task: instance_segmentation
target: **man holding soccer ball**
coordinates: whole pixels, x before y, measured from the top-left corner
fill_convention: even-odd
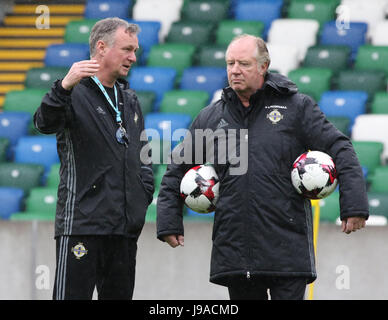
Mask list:
[[[303,299],[306,285],[316,280],[316,274],[313,241],[312,212],[310,201],[297,193],[291,182],[290,173],[294,160],[307,150],[319,150],[333,157],[338,174],[342,227],[342,231],[348,234],[364,227],[369,214],[365,184],[361,168],[350,140],[329,122],[311,97],[298,92],[296,85],[283,75],[268,72],[270,57],[264,41],[260,38],[249,35],[243,35],[236,38],[230,43],[226,52],[226,59],[229,87],[224,89],[221,99],[204,108],[193,122],[181,152],[192,146],[192,162],[187,161],[179,164],[173,160],[163,179],[158,199],[157,237],[174,248],[184,243],[184,236],[182,212],[183,202],[179,194],[180,181],[186,172],[196,164],[198,153],[206,153],[207,147],[196,148],[200,141],[195,139],[197,130],[222,130],[226,131],[246,129],[248,134],[238,136],[236,150],[242,150],[242,145],[247,144],[247,153],[239,155],[246,158],[248,164],[245,171],[234,175],[231,169],[236,165],[228,156],[226,162],[221,162],[217,156],[222,146],[216,142],[214,146],[214,166],[219,179],[219,196],[215,212],[210,277],[210,282],[228,287],[230,299],[268,299],[267,293],[269,289],[271,299]]]

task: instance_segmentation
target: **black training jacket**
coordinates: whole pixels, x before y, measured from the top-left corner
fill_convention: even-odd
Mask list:
[[[122,235],[137,239],[144,224],[147,207],[152,200],[154,188],[151,164],[145,165],[141,162],[140,153],[149,145],[139,137],[144,129],[144,121],[137,97],[129,88],[126,80],[120,80],[118,93],[124,126],[129,136],[128,148],[117,142],[115,134],[118,127],[107,100],[96,84],[89,78],[85,78],[70,91],[63,90],[60,79],[54,83],[51,90],[44,97],[34,116],[35,127],[42,133],[56,133],[58,152],[61,164],[55,225],[55,236],[66,235]]]
[[[312,208],[309,200],[305,199],[294,190],[290,175],[293,162],[302,153],[308,150],[319,150],[327,153],[333,157],[339,174],[339,180],[341,219],[354,216],[368,217],[368,205],[365,184],[361,168],[349,138],[336,129],[325,117],[317,105],[309,96],[299,93],[295,84],[282,75],[269,73],[266,77],[263,87],[252,96],[250,101],[251,109],[245,109],[232,89],[228,87],[223,90],[222,98],[203,109],[193,123],[190,129],[191,136],[196,137],[194,130],[208,128],[216,132],[218,128],[230,133],[232,128],[241,133],[241,139],[238,137],[237,152],[244,144],[248,147],[246,155],[240,154],[248,163],[246,173],[232,174],[230,169],[237,167],[236,156],[229,152],[226,163],[219,159],[223,152],[218,152],[220,140],[217,134],[214,145],[214,165],[220,180],[220,195],[216,207],[212,237],[213,243],[211,259],[210,282],[227,285],[234,279],[252,278],[258,275],[267,276],[287,276],[306,277],[310,283],[316,278],[316,273],[313,240]],[[184,234],[182,211],[183,202],[179,195],[180,182],[183,174],[195,164],[174,164],[174,159],[163,177],[157,204],[157,236],[160,240],[165,234]],[[213,148],[205,147],[196,151],[205,153]],[[194,141],[193,154],[199,141],[197,137]],[[239,130],[248,128],[248,132]],[[202,163],[197,161],[195,165]]]

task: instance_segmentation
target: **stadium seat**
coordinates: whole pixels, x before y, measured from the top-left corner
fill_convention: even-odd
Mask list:
[[[141,30],[138,35],[139,45],[143,52],[142,57],[140,64],[145,64],[148,58],[149,51],[153,45],[159,44],[159,35],[161,28],[161,21],[142,21],[130,19],[127,19],[128,22],[138,24]]]
[[[173,90],[165,93],[160,107],[160,112],[173,113],[177,113],[188,114],[193,119],[197,116],[201,109],[202,109],[208,104],[209,98],[209,94],[205,91],[179,90]]]
[[[131,88],[136,91],[150,91],[155,93],[156,97],[154,105],[154,111],[159,111],[159,105],[162,99],[165,92],[173,89],[174,87],[175,81],[177,74],[176,70],[174,68],[162,67],[136,67],[131,70],[130,76],[128,78]]]
[[[28,130],[29,124],[31,120],[31,114],[26,112],[9,112],[5,111],[0,114],[0,137],[4,137],[8,139],[13,147],[17,142],[20,137],[28,135]]]
[[[84,13],[84,17],[88,19],[101,19],[111,17],[118,17],[124,19],[129,18],[130,14],[130,10],[132,5],[132,0],[87,0]]]
[[[320,220],[324,222],[332,223],[336,223],[336,221],[340,215],[339,193],[337,190],[327,197],[323,199],[319,200],[320,212]]]
[[[165,38],[168,34],[172,24],[174,22],[181,20],[181,11],[183,3],[183,0],[148,0],[146,1],[136,1],[133,7],[132,16],[133,19],[141,21],[159,21],[161,25],[159,36],[159,43],[163,42]]]
[[[198,65],[201,66],[222,67],[224,68],[226,67],[225,58],[225,54],[227,47],[228,46],[222,45],[206,45],[200,47],[198,53],[197,58],[198,56]]]
[[[66,43],[82,43],[89,44],[89,39],[90,33],[94,25],[98,20],[99,19],[84,19],[80,20],[74,20],[70,21],[66,24],[65,31],[64,39]]]
[[[189,221],[209,221],[209,222],[213,221],[215,212],[214,211],[206,214],[200,213],[198,213],[189,208],[185,206],[186,208],[186,210],[185,219]]]
[[[388,92],[378,92],[374,95],[373,100],[371,106],[371,113],[376,114],[388,114]]]
[[[34,212],[49,213],[55,216],[57,197],[57,188],[43,187],[36,187],[31,189],[29,194],[26,198],[25,204],[26,206],[26,211]]]
[[[27,164],[21,163],[10,162],[6,163],[0,163],[0,186],[13,187],[22,189],[27,195],[32,187],[36,187],[41,185],[41,180],[43,176],[44,172],[44,166],[36,164]]]
[[[351,47],[351,60],[354,60],[357,54],[358,47],[366,43],[366,37],[368,26],[366,23],[360,22],[349,22],[349,28],[338,28],[335,20],[329,22],[325,23],[320,34],[319,41],[320,45],[345,45]]]
[[[12,214],[21,210],[22,208],[22,203],[24,195],[24,193],[23,189],[11,187],[0,187],[0,219],[8,219]]]
[[[356,117],[362,114],[366,114],[366,105],[368,98],[368,93],[361,91],[327,91],[323,93],[319,102],[320,109],[324,112],[326,116],[341,116],[346,117],[350,119],[350,131],[354,123]]]
[[[381,20],[382,22],[385,18],[385,10],[388,3],[384,0],[374,0],[370,1],[356,0],[341,0],[341,7],[337,11],[338,14],[351,22],[362,22],[368,24],[368,31],[367,36],[370,37],[372,31]]]
[[[228,4],[226,1],[208,0],[200,0],[196,1],[188,1],[182,9],[182,20],[186,20],[199,22],[203,23],[218,24],[222,20],[227,19],[228,15]]]
[[[152,134],[152,140],[163,140],[171,142],[171,147],[174,148],[177,144],[184,137],[185,133],[192,122],[192,118],[188,114],[166,113],[148,113],[145,118],[145,128],[148,134]]]
[[[368,175],[373,174],[376,168],[382,165],[382,161],[381,156],[383,151],[384,145],[382,142],[368,141],[352,141],[355,150],[360,164],[368,170]]]
[[[388,30],[388,20],[381,20],[383,21],[379,21],[371,32],[370,36],[371,40],[371,44],[377,46],[387,46],[388,44],[388,36],[387,38]]]
[[[336,116],[326,116],[327,120],[328,120],[340,131],[347,136],[350,137],[350,118],[346,117]]]
[[[8,139],[3,137],[0,137],[0,163],[3,162],[5,162],[7,159],[7,151],[10,143]]]
[[[178,78],[180,77],[184,69],[192,65],[193,63],[195,48],[195,46],[191,44],[178,44],[166,43],[164,44],[154,45],[151,49],[148,58],[147,66],[158,67],[170,67],[176,69]]]
[[[218,89],[214,92],[210,102],[211,103],[215,102],[221,99],[223,91],[223,88],[219,88],[221,89]]]
[[[197,47],[213,42],[212,35],[213,28],[211,24],[205,24],[197,22],[189,21],[180,21],[178,22],[174,22],[171,27],[165,42],[172,43],[182,43],[191,44]]]
[[[331,84],[331,78],[333,73],[330,69],[324,68],[311,68],[303,67],[289,72],[288,76],[298,87],[301,92],[309,95],[318,102],[323,92],[330,90]]]
[[[370,70],[372,71],[377,70],[381,70],[385,72],[388,77],[388,46],[380,46],[364,45],[359,47],[355,63],[355,68],[361,70]]]
[[[5,99],[3,107],[3,111],[29,112],[32,116],[40,105],[43,97],[46,94],[47,90],[43,89],[27,88],[22,90],[13,90],[6,93]]]
[[[315,45],[317,40],[317,36],[319,28],[319,24],[316,20],[300,19],[277,19],[272,22],[271,28],[268,33],[268,43],[272,44],[289,45],[294,46],[298,48],[298,56],[300,62],[304,60],[306,53],[308,48]]]
[[[215,67],[203,67],[199,66],[195,67],[186,68],[183,73],[180,83],[180,89],[189,90],[197,90],[206,91],[211,97],[217,89],[224,88],[227,84],[227,74],[225,68]]]
[[[27,71],[26,76],[25,83],[25,87],[28,88],[46,89],[46,90],[50,89],[54,82],[58,79],[63,79],[67,73],[69,69],[68,67],[41,67],[37,68],[32,68]]]
[[[57,188],[60,182],[60,173],[59,175],[60,169],[60,163],[55,163],[51,165],[49,172],[48,172],[45,186],[49,188]]]
[[[352,134],[351,139],[357,141],[373,141],[382,142],[384,145],[384,150],[382,155],[383,163],[388,159],[388,132],[387,128],[388,120],[388,115],[378,114],[366,114],[360,115],[356,118],[354,125],[352,129]]]
[[[155,92],[149,91],[136,91],[136,95],[139,101],[140,105],[143,115],[144,116],[154,110],[154,105],[156,97],[156,96]]]
[[[336,83],[332,84],[339,90],[364,91],[368,93],[370,99],[379,91],[386,91],[386,76],[384,71],[355,70],[348,70],[343,70],[338,73],[338,77],[335,77]]]
[[[303,64],[304,67],[312,67],[327,68],[331,69],[335,73],[336,73],[349,67],[348,63],[349,63],[351,49],[347,46],[323,45],[319,45],[308,48]]]
[[[261,37],[263,36],[264,26],[263,22],[259,21],[252,21],[230,20],[222,20],[218,25],[216,29],[216,44],[226,46],[230,43],[233,38],[242,34],[249,34]]]
[[[275,44],[267,44],[267,48],[269,52],[271,60],[269,67],[269,71],[275,71],[287,76],[290,71],[298,68],[300,64],[299,59],[299,49],[296,47],[291,45]]]
[[[271,23],[275,20],[281,18],[281,9],[282,11],[283,0],[261,0],[257,1],[240,1],[236,3],[234,14],[234,18],[237,20],[260,21],[264,23],[263,35],[265,39],[269,29],[272,28]]]
[[[57,151],[57,144],[55,136],[24,136],[26,137],[21,137],[15,147],[15,162],[20,163],[31,163],[40,164],[44,166],[45,170],[45,176],[47,175],[50,169],[52,164],[60,162]]]
[[[387,184],[388,178],[388,166],[378,166],[380,167],[376,167],[373,175],[369,176],[369,180],[370,184],[369,191],[371,192],[375,192],[388,193],[388,182]]]
[[[45,66],[71,67],[73,63],[83,60],[87,60],[90,58],[89,53],[89,45],[82,43],[65,43],[61,44],[52,44],[47,47],[45,56],[44,61]]]
[[[368,196],[369,210],[370,215],[381,216],[388,218],[388,193],[384,192],[380,193],[374,192],[368,192]]]
[[[288,8],[287,15],[288,18],[301,19],[310,19],[317,20],[321,26],[326,22],[334,20],[336,15],[335,12],[336,7],[336,3],[332,1],[320,0],[313,1],[309,0],[291,0]]]

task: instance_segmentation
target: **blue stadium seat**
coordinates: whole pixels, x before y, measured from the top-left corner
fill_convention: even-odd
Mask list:
[[[186,131],[190,125],[192,120],[190,116],[186,114],[172,113],[150,113],[145,116],[145,128],[149,136],[152,137],[152,140],[161,140],[170,141],[173,148],[183,138]]]
[[[366,113],[366,105],[368,98],[368,93],[361,91],[327,91],[322,94],[319,104],[320,108],[323,111],[327,117],[346,117],[350,119],[350,125],[349,123],[350,131],[354,123],[355,119],[358,115]]]
[[[263,35],[265,38],[270,28],[272,21],[281,17],[282,8],[283,4],[283,0],[271,0],[243,1],[239,0],[235,5],[234,10],[234,16],[236,20],[260,21],[264,23],[264,30]]]
[[[366,43],[366,37],[368,28],[368,24],[363,22],[349,22],[349,29],[343,28],[337,28],[336,21],[331,21],[324,24],[320,37],[319,43],[323,45],[348,45],[351,49],[351,59],[353,60],[356,58],[358,47]]]
[[[12,156],[13,152],[13,149],[17,142],[20,137],[28,135],[28,132],[31,119],[31,114],[27,112],[19,112],[5,111],[0,114],[0,137],[5,137],[10,141],[9,150],[10,151],[9,155]]]
[[[141,64],[145,64],[147,60],[149,52],[152,46],[159,43],[159,34],[161,27],[161,21],[142,21],[129,19],[125,19],[130,23],[138,24],[141,30],[138,35],[139,45],[143,51],[142,61],[140,61]]]
[[[224,88],[227,84],[227,74],[225,68],[219,67],[199,67],[190,67],[185,69],[182,76],[180,83],[180,88],[186,90],[200,90],[208,92],[209,96],[212,97],[215,91],[219,89]]]
[[[88,0],[85,8],[84,17],[90,19],[101,19],[111,17],[118,17],[124,19],[129,18],[130,14],[130,10],[132,5],[132,0]]]
[[[208,221],[212,221],[214,218],[215,213],[214,211],[206,214],[199,213],[187,207],[187,211],[185,219],[186,218],[190,219],[188,220]]]
[[[43,165],[45,169],[45,177],[48,174],[52,165],[59,162],[59,159],[57,151],[57,144],[55,136],[27,136],[25,137],[21,137],[15,147],[15,163],[30,163]]]
[[[49,45],[46,50],[46,53],[44,61],[45,66],[71,67],[73,63],[83,60],[89,59],[89,44],[73,43],[65,43],[59,44]]]
[[[22,201],[24,196],[24,192],[23,190],[19,188],[9,187],[0,187],[0,218],[3,219],[8,219],[13,213],[21,211]]]
[[[130,75],[127,79],[130,83],[130,87],[134,90],[143,91],[148,91],[155,92],[156,96],[154,107],[154,111],[159,111],[159,106],[165,92],[174,89],[175,80],[177,73],[174,68],[164,67],[136,67],[132,69]]]

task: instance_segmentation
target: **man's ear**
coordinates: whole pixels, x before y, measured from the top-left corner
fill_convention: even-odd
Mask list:
[[[98,40],[96,44],[96,51],[99,55],[104,56],[105,54],[106,49],[107,47],[104,41],[102,40]]]
[[[263,76],[266,74],[268,67],[268,63],[266,63],[268,62],[264,63],[260,66],[259,71],[260,75]]]

